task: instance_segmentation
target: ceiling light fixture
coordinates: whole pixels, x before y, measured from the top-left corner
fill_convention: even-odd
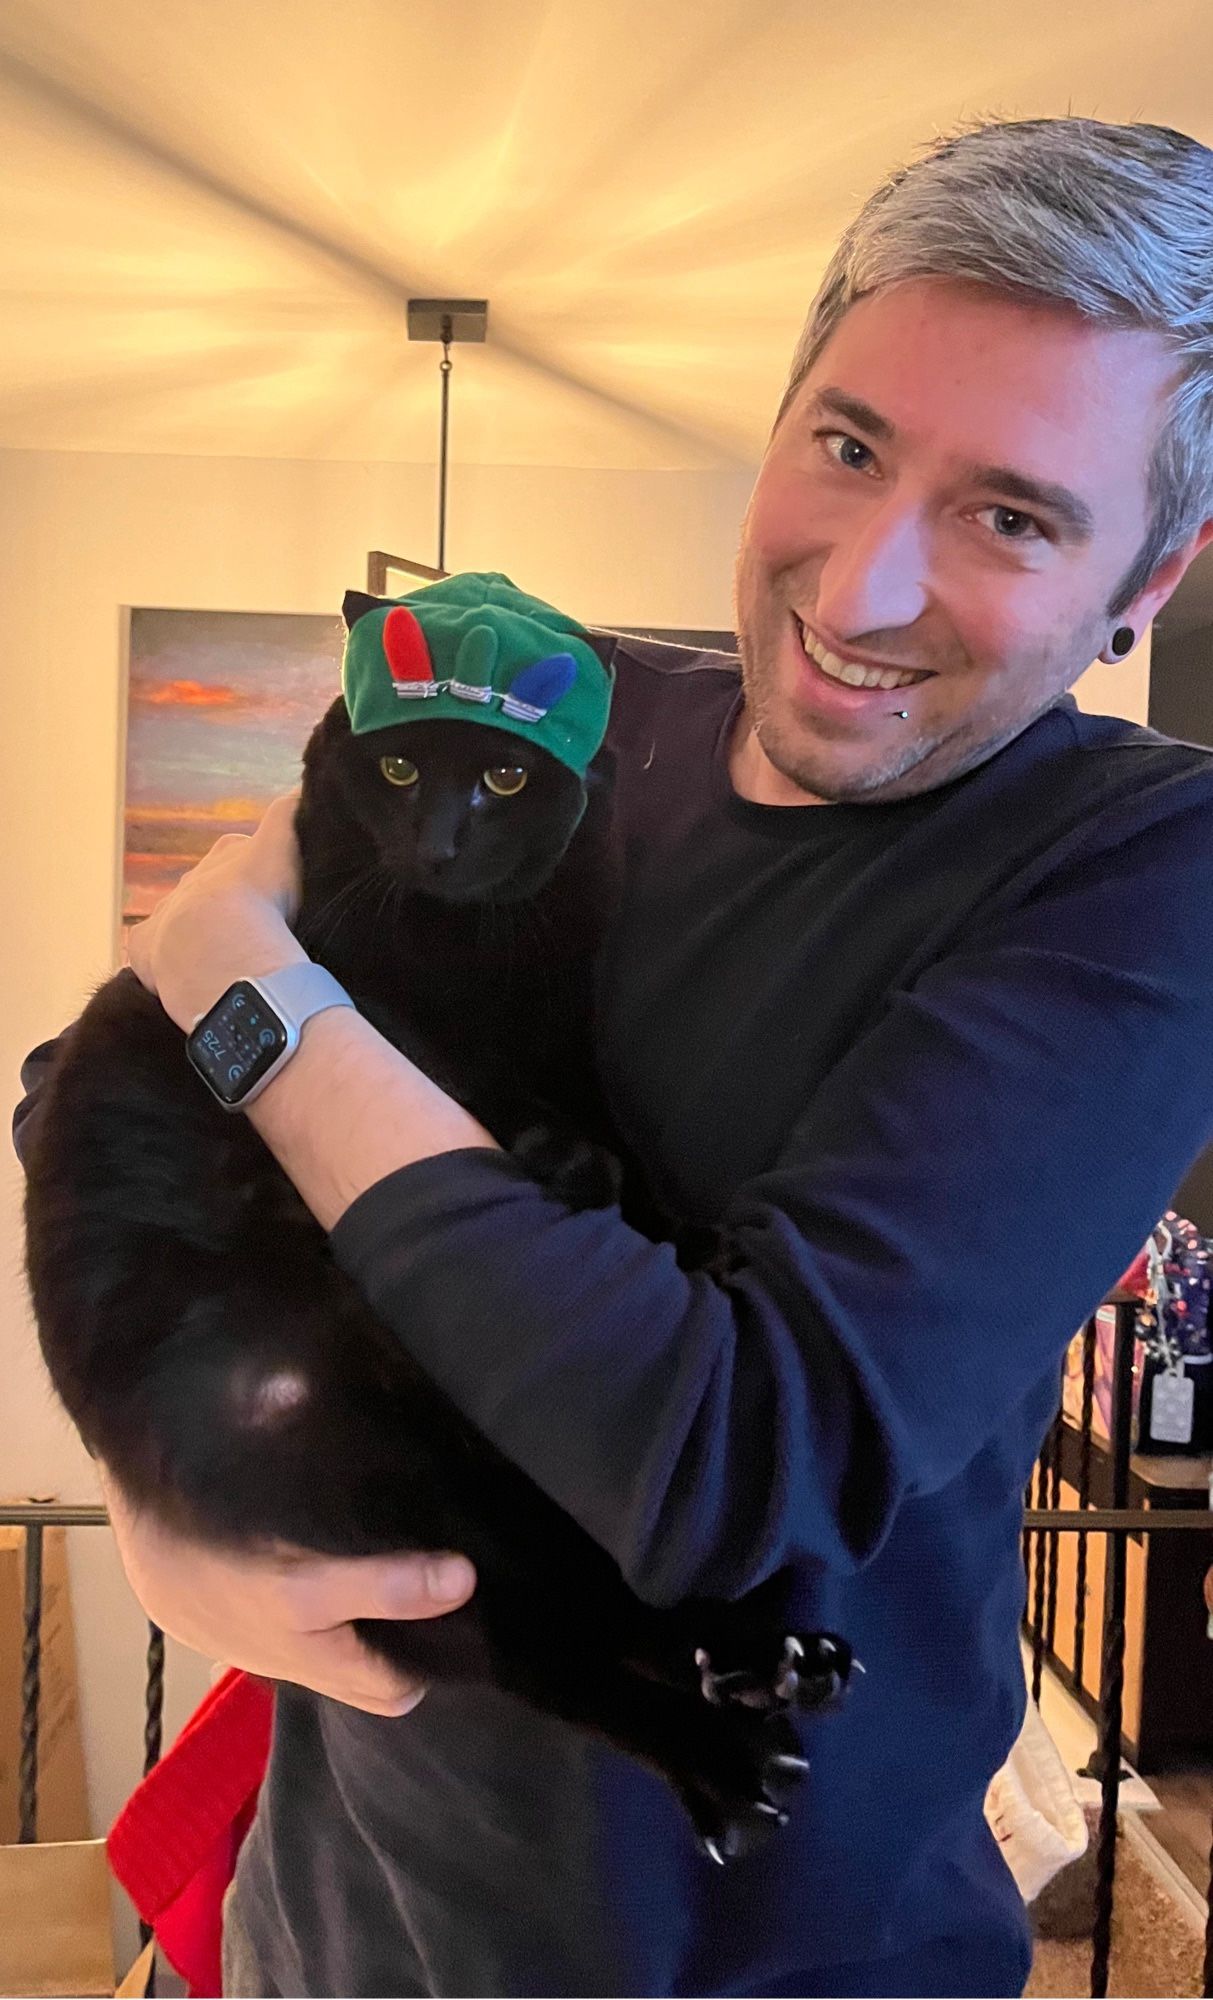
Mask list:
[[[408,339],[441,342],[444,354],[440,365],[441,387],[437,567],[445,573],[446,518],[450,379],[453,366],[449,350],[456,341],[485,342],[489,304],[486,300],[410,299],[407,306]]]

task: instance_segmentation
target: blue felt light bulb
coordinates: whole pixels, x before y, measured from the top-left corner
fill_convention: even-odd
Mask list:
[[[557,704],[573,685],[577,676],[577,664],[570,653],[557,653],[523,668],[510,684],[508,691],[510,698],[545,713]]]

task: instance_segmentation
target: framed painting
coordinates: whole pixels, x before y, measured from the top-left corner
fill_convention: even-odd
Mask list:
[[[313,726],[339,690],[344,628],[340,617],[132,608],[130,612],[121,914],[123,926],[148,914],[158,899],[225,833],[251,833],[271,798],[298,783],[303,749]]]

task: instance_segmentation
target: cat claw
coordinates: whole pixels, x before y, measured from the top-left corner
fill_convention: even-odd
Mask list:
[[[773,1683],[773,1691],[777,1701],[785,1705],[790,1704],[795,1698],[799,1685],[800,1676],[795,1663],[804,1659],[805,1650],[800,1641],[792,1634],[784,1637],[782,1656],[777,1667]]]
[[[803,1680],[810,1686],[827,1678],[844,1686],[849,1661],[837,1666],[832,1663],[840,1657],[840,1648],[828,1636],[815,1639],[816,1655],[815,1670],[805,1676],[806,1646],[795,1634],[783,1637],[781,1655],[770,1673],[747,1668],[717,1671],[705,1648],[695,1649],[694,1662],[699,1671],[701,1694],[712,1705],[736,1704],[765,1711],[784,1709],[796,1704]]]
[[[705,1852],[713,1861],[722,1867],[726,1865],[725,1858],[716,1841],[709,1837],[704,1837],[702,1843]]]

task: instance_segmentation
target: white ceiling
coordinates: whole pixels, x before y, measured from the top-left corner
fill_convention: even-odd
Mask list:
[[[405,302],[411,295],[489,298],[489,342],[456,348],[451,449],[460,464],[715,468],[756,463],[804,311],[839,232],[876,180],[938,131],[970,116],[1088,115],[1172,123],[1213,145],[1213,9],[1208,0],[914,0],[365,0],[1,0],[0,34],[0,447],[433,462],[440,349],[406,341]]]

